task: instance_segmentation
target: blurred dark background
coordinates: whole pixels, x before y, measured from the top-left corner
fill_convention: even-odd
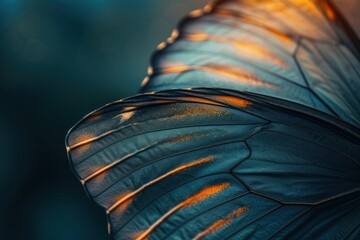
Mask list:
[[[0,160],[1,208],[0,213],[1,239],[34,239],[38,240],[77,239],[107,239],[106,220],[103,210],[86,197],[81,185],[72,174],[68,165],[64,144],[64,138],[67,131],[72,125],[87,113],[109,102],[135,94],[146,73],[149,57],[156,45],[167,37],[180,18],[189,11],[203,6],[206,0],[41,0],[0,0]],[[339,1],[342,9],[352,21],[358,31],[360,23],[352,18],[358,17],[359,1]]]
[[[68,165],[64,143],[64,137],[69,128],[87,113],[105,104],[137,93],[140,84],[146,73],[149,57],[157,44],[166,39],[180,18],[189,11],[202,6],[207,0],[6,0],[0,0],[0,97],[1,101],[0,134],[1,234],[1,239],[69,240],[74,239],[107,239],[106,219],[103,210],[86,197],[81,185],[72,174]]]

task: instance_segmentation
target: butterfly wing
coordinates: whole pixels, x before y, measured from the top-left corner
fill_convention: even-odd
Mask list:
[[[330,1],[324,0],[313,1],[299,0],[276,1],[268,0],[227,0],[216,2],[191,13],[153,55],[147,78],[142,85],[142,92],[163,90],[173,88],[199,88],[184,90],[169,90],[139,95],[112,103],[88,115],[72,128],[65,139],[71,167],[90,197],[107,211],[110,235],[117,239],[356,239],[360,233],[360,151],[359,110],[360,96],[357,90],[360,86],[359,41]]]
[[[109,232],[114,239],[249,239],[289,238],[316,239],[339,239],[346,236],[355,239],[359,232],[360,216],[360,153],[358,129],[327,114],[294,103],[258,95],[218,89],[197,89],[193,90],[173,90],[140,95],[110,104],[90,114],[73,127],[66,138],[66,143],[71,166],[91,198],[106,210],[109,222]]]
[[[314,108],[340,118],[356,126],[360,126],[360,86],[359,39],[329,0],[310,1],[306,0],[288,0],[284,1],[272,0],[226,0],[216,2],[189,14],[167,40],[159,45],[157,50],[152,57],[148,75],[143,82],[141,92],[178,88],[217,87],[252,92],[280,98]]]

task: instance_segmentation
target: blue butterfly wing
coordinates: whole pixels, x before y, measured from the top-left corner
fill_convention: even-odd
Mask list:
[[[143,82],[141,92],[155,91],[177,88],[215,87],[241,90],[276,97],[311,107],[340,118],[359,127],[360,123],[360,70],[359,39],[329,0],[309,1],[289,0],[285,1],[269,0],[258,1],[248,0],[228,0],[226,1],[217,1],[191,13],[179,25],[167,40],[159,45],[157,50],[152,57],[148,75]]]
[[[112,103],[88,115],[72,128],[65,139],[71,166],[91,198],[106,210],[109,222],[109,234],[115,239],[280,239],[357,239],[360,223],[360,160],[359,129],[328,114],[305,106],[275,98],[248,93],[215,89],[170,90],[140,95]]]
[[[90,197],[107,211],[109,234],[116,239],[358,239],[360,232],[360,95],[359,40],[330,1],[225,0],[217,1],[189,14],[165,42],[160,44],[151,59],[148,75],[142,85],[141,92],[150,92],[109,104],[85,117],[70,130],[66,138],[66,145],[71,167]],[[187,88],[187,90],[167,90],[174,88]]]

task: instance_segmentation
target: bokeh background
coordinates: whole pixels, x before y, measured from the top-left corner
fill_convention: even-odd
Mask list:
[[[106,220],[103,210],[86,197],[81,185],[72,174],[68,165],[64,144],[64,138],[67,131],[72,125],[87,113],[107,103],[135,94],[146,73],[150,55],[157,44],[166,38],[182,16],[191,10],[203,6],[207,0],[0,0],[0,191],[0,221],[1,239],[34,239],[38,240],[107,239]],[[338,0],[339,6],[351,20],[355,29],[360,33],[359,11],[360,0]]]

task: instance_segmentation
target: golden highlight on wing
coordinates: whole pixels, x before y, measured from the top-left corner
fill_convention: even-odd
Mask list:
[[[216,185],[208,186],[204,188],[198,192],[190,196],[171,209],[146,230],[139,235],[136,239],[137,240],[142,240],[146,238],[149,234],[167,218],[172,214],[177,211],[183,208],[190,207],[193,205],[197,204],[217,194],[229,186],[229,183],[222,183]]]
[[[151,59],[150,71],[143,82],[141,92],[154,91],[178,88],[216,87],[251,92],[278,98],[297,103],[319,110],[342,119],[356,126],[360,126],[360,94],[353,90],[360,88],[360,41],[330,0],[263,0],[259,1],[243,0],[221,0],[214,1],[203,8],[190,13],[179,25],[165,42],[161,43]]]
[[[83,185],[88,195],[106,211],[109,233],[113,239],[316,239],[355,239],[360,233],[360,158],[360,50],[359,39],[329,0],[218,0],[190,13],[163,43],[157,46],[141,88],[141,94],[111,103],[89,114],[72,128],[66,138],[66,148],[72,170]]]

